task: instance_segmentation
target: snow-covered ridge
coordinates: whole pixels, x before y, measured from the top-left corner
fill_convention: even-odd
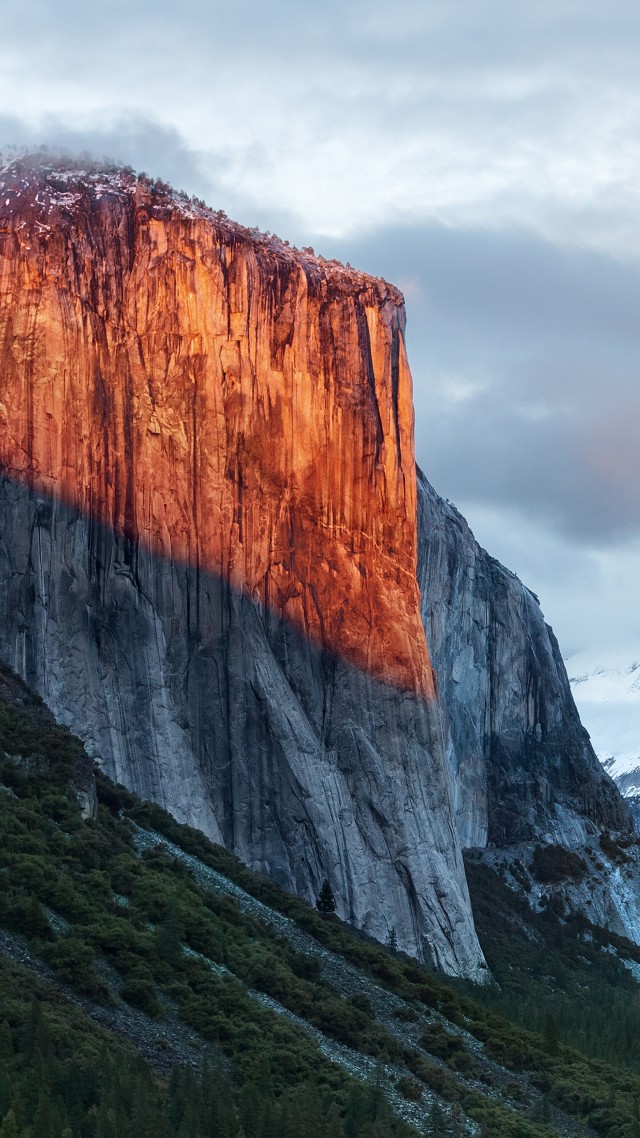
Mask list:
[[[13,148],[0,149],[0,217],[5,209],[17,206],[24,193],[33,198],[33,191],[37,186],[35,201],[42,211],[40,226],[44,230],[48,216],[58,210],[71,211],[79,207],[88,194],[95,200],[107,197],[134,198],[152,212],[152,216],[165,219],[177,215],[185,219],[212,222],[222,237],[235,241],[246,241],[287,261],[294,261],[308,273],[314,271],[335,285],[351,290],[373,288],[399,305],[404,304],[404,297],[398,288],[383,279],[374,277],[336,259],[328,260],[309,247],[299,248],[273,234],[232,221],[224,211],[211,208],[203,200],[174,189],[166,182],[137,173],[130,167],[112,163],[78,159],[70,155],[56,155],[46,152],[25,153]]]
[[[628,655],[618,655],[596,663],[583,653],[569,658],[566,662],[572,687],[582,700],[594,700],[599,701],[611,699],[640,702],[640,651],[637,658],[630,661]]]
[[[627,798],[640,794],[640,647],[597,655],[591,652],[578,653],[565,661],[575,701],[584,725],[590,733],[595,750],[608,773],[615,779],[622,794]]]

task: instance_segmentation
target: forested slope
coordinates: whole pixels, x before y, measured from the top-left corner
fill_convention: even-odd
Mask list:
[[[6,671],[0,681],[0,885],[0,1112],[3,1138],[119,1138],[131,1134],[273,1138],[408,1138],[417,1134],[476,1134],[494,1138],[549,1138],[558,1134],[630,1138],[637,1136],[640,1082],[633,1053],[628,1066],[587,1057],[566,1045],[575,1028],[535,1035],[477,1002],[482,989],[463,991],[422,965],[362,937],[334,917],[322,917],[302,901],[250,871],[225,850],[98,775],[96,808],[91,793],[91,768],[79,742],[55,724],[39,700]],[[508,918],[499,927],[501,968],[508,951]],[[490,990],[482,998],[499,1003],[502,994]],[[505,988],[504,1009],[513,1012]],[[630,980],[629,1004],[637,992]]]

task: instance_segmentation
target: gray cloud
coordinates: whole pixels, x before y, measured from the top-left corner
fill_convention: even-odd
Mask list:
[[[559,247],[526,234],[447,230],[440,226],[417,226],[374,233],[368,238],[330,246],[353,262],[408,287],[408,344],[415,384],[417,453],[431,477],[451,498],[519,508],[590,547],[629,540],[640,533],[640,326],[637,315],[640,298],[640,265],[615,261],[591,252]]]
[[[29,123],[16,116],[0,112],[0,147],[16,146],[36,149],[44,145],[52,152],[87,153],[97,160],[106,159],[133,166],[136,170],[167,181],[177,188],[204,199],[214,208],[222,208],[235,219],[249,226],[257,225],[286,233],[294,229],[294,220],[287,210],[267,210],[241,191],[242,187],[229,185],[228,160],[224,156],[202,151],[190,146],[178,129],[159,121],[134,113],[85,126],[74,125],[64,116],[48,114],[36,123]]]
[[[625,250],[637,239],[640,90],[636,65],[640,20],[633,5],[619,0],[605,9],[589,0],[516,6],[484,0],[480,3],[403,0],[392,11],[379,0],[328,1],[322,9],[285,2],[192,0],[182,5],[113,2],[108,12],[70,0],[35,0],[27,6],[10,0],[3,6],[3,38],[0,47],[0,104],[15,108],[18,90],[22,116],[46,132],[46,112],[65,117],[78,130],[130,114],[179,130],[189,146],[218,163],[225,156],[219,184],[276,213],[289,210],[306,226],[337,234],[394,218],[437,218],[450,224],[522,224],[539,231]]]
[[[519,9],[497,0],[460,0],[454,13],[446,0],[418,4],[413,0],[399,0],[392,12],[383,0],[328,0],[321,9],[282,1],[264,4],[263,0],[238,0],[233,7],[218,0],[190,0],[179,9],[164,0],[132,6],[127,0],[113,0],[106,18],[104,10],[89,8],[78,0],[60,0],[54,7],[49,0],[33,0],[28,6],[9,1],[5,6],[4,33],[11,39],[28,28],[36,40],[45,43],[53,60],[61,48],[71,52],[77,44],[92,45],[96,56],[115,45],[145,46],[148,63],[155,62],[153,52],[159,45],[170,43],[178,54],[182,46],[208,48],[215,42],[219,56],[211,61],[212,66],[262,51],[297,49],[290,63],[308,52],[373,62],[433,63],[443,68],[451,66],[485,68],[506,63],[519,67],[539,58],[545,61],[556,58],[566,63],[596,54],[601,67],[607,67],[611,54],[633,58],[633,40],[640,32],[638,7],[629,0],[610,3],[606,9],[596,0],[541,0],[537,5]],[[182,28],[181,40],[174,37],[175,28]]]
[[[629,0],[542,0],[532,5],[505,5],[503,0],[399,0],[393,9],[381,0],[329,0],[321,7],[278,0],[188,0],[182,5],[114,0],[107,10],[75,0],[5,0],[0,48],[0,142],[57,145],[111,156],[169,180],[238,218],[350,261],[399,283],[407,292],[409,353],[415,380],[417,453],[431,480],[467,513],[481,540],[535,588],[572,651],[584,633],[602,640],[640,627],[635,591],[640,544],[640,336],[637,317],[640,282],[640,72],[640,8]]]
[[[83,129],[73,126],[61,116],[46,115],[35,126],[15,116],[0,113],[0,144],[35,148],[44,144],[53,151],[69,151],[76,154],[86,151],[98,159],[104,158],[135,166],[139,170],[145,169],[154,176],[162,176],[180,189],[184,182],[210,192],[215,183],[215,176],[205,179],[200,168],[201,157],[187,146],[178,131],[159,122],[130,116],[111,123]]]

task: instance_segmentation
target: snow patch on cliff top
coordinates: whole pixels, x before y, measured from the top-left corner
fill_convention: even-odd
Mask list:
[[[399,305],[404,305],[404,297],[399,289],[382,278],[374,277],[336,259],[326,259],[311,247],[298,248],[272,233],[246,227],[230,219],[224,211],[211,208],[202,200],[175,189],[165,182],[116,163],[92,161],[87,155],[56,154],[45,149],[33,153],[13,147],[0,148],[0,208],[3,195],[8,193],[4,208],[14,206],[23,195],[37,190],[35,201],[47,216],[57,209],[70,211],[80,206],[86,194],[98,201],[104,197],[132,198],[152,216],[165,220],[177,215],[190,220],[200,220],[212,223],[223,240],[248,242],[275,255],[280,261],[296,262],[305,273],[313,273],[343,290],[375,289],[383,300],[387,298]]]

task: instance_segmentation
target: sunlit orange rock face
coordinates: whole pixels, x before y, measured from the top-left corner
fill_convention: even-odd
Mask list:
[[[62,182],[33,172],[10,182],[0,205],[0,370],[0,461],[6,473],[68,503],[156,553],[210,570],[310,635],[317,644],[398,687],[431,696],[434,683],[420,617],[416,569],[416,499],[411,382],[403,341],[404,313],[401,294],[387,284],[291,249],[124,175]]]

